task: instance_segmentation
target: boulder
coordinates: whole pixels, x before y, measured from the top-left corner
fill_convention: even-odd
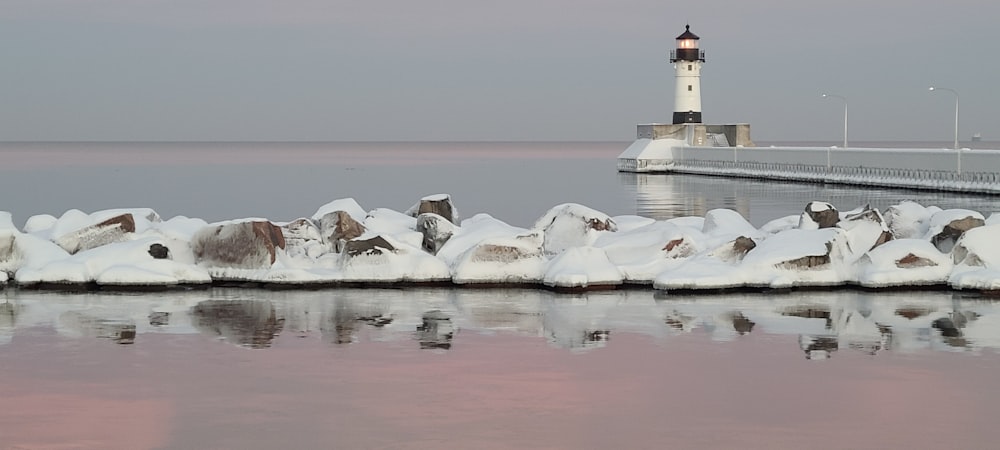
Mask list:
[[[286,246],[286,252],[291,256],[302,256],[314,258],[320,256],[328,251],[328,246],[322,241],[320,230],[312,220],[305,218],[299,218],[280,227]]]
[[[421,213],[417,218],[416,230],[422,234],[422,248],[429,253],[436,254],[452,236],[455,230],[455,226],[447,219],[435,213]]]
[[[988,225],[990,226],[979,227],[969,230],[963,234],[951,251],[951,255],[955,264],[971,267],[984,267],[996,270],[1000,268],[1000,239],[996,239],[1000,232],[1000,225]]]
[[[911,238],[920,238],[927,234],[928,228],[928,223],[933,211],[917,203],[910,201],[904,201],[899,204],[888,207],[883,215],[888,227],[893,236],[898,239]]]
[[[422,214],[429,213],[437,214],[453,224],[457,224],[459,217],[457,209],[452,202],[450,195],[446,194],[437,194],[422,198],[419,202],[405,212],[412,217],[417,217]]]
[[[128,240],[127,234],[135,232],[136,228],[135,220],[130,212],[112,217],[101,222],[55,238],[55,243],[71,254],[109,244]]]
[[[686,258],[692,255],[697,251],[696,246],[689,242],[687,238],[683,237],[679,237],[667,242],[665,246],[662,248],[667,258],[675,259]]]
[[[807,204],[800,220],[800,228],[805,229],[830,228],[836,226],[840,219],[839,213],[833,205],[823,202],[814,201]]]
[[[733,240],[712,251],[709,255],[727,262],[737,262],[742,261],[745,256],[748,252],[756,247],[756,242],[745,236],[740,236]]]
[[[155,243],[150,245],[148,252],[154,259],[170,259],[170,252],[169,248],[159,243]]]
[[[380,255],[386,252],[391,253],[397,249],[382,236],[376,236],[371,238],[362,240],[354,240],[348,241],[344,244],[343,253],[351,257],[363,255]]]
[[[981,217],[970,216],[953,219],[943,226],[942,229],[931,237],[931,241],[941,252],[950,252],[958,239],[967,231],[985,225],[985,220]]]
[[[860,211],[848,214],[839,222],[837,226],[847,231],[847,238],[850,249],[858,256],[893,239],[893,235],[880,212],[867,206]]]
[[[537,282],[542,278],[546,260],[542,254],[542,235],[538,231],[512,237],[493,237],[482,240],[457,258],[453,266],[452,281],[459,284],[484,283],[508,283]]]
[[[573,247],[580,247],[592,245],[603,232],[617,232],[617,225],[608,215],[579,204],[568,203],[553,207],[534,224],[533,228],[544,231],[544,249],[546,253],[556,254]]]
[[[896,267],[905,269],[909,268],[930,267],[937,266],[938,264],[929,258],[916,255],[912,253],[907,254],[895,262]]]
[[[366,228],[359,222],[347,211],[338,210],[330,212],[322,216],[319,222],[319,233],[323,242],[333,251],[338,252],[342,251],[344,246],[344,242],[358,238],[365,233]]]
[[[268,268],[276,261],[276,250],[285,248],[285,242],[280,228],[269,221],[250,221],[248,222],[230,223],[205,227],[193,236],[191,244],[197,262],[212,267],[224,267],[248,269]]]

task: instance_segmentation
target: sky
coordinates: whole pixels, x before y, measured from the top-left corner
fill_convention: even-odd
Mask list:
[[[817,2],[794,0],[727,1],[577,0],[506,0],[500,3],[451,0],[49,0],[0,0],[0,141],[315,141],[588,140],[627,141],[634,137],[636,123],[670,122],[673,108],[673,72],[668,53],[688,22],[708,57],[702,73],[703,115],[707,123],[750,123],[755,141],[841,140],[843,131],[843,102],[820,96],[825,92],[848,97],[851,140],[952,140],[956,97],[947,91],[928,92],[931,85],[953,88],[961,95],[961,139],[980,131],[984,140],[1000,140],[1000,90],[994,85],[1000,70],[999,1],[954,0],[947,3],[898,0]]]

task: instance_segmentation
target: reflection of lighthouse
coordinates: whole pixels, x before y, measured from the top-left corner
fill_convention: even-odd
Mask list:
[[[670,61],[674,63],[676,83],[675,94],[675,106],[673,116],[673,124],[694,123],[702,123],[702,116],[700,88],[700,72],[702,64],[705,60],[705,53],[698,48],[699,37],[690,31],[688,24],[684,32],[676,38],[676,49],[672,51]]]

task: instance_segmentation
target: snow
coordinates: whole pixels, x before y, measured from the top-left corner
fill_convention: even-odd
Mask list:
[[[983,213],[966,210],[947,210],[906,201],[880,212],[861,208],[840,214],[841,221],[831,228],[817,229],[805,220],[808,213],[777,218],[757,229],[735,210],[713,209],[701,217],[682,217],[665,220],[630,215],[613,217],[583,205],[568,202],[551,208],[529,229],[512,226],[487,214],[477,214],[452,227],[451,233],[435,237],[440,245],[436,254],[423,250],[424,237],[414,216],[382,207],[364,212],[354,199],[333,200],[319,208],[313,218],[344,210],[363,224],[366,233],[345,245],[351,252],[323,245],[307,230],[274,251],[275,263],[257,268],[204,267],[195,260],[192,241],[222,223],[238,223],[246,219],[208,224],[203,219],[180,216],[165,220],[149,208],[114,209],[88,213],[72,209],[57,217],[40,214],[29,219],[22,231],[17,230],[9,213],[0,212],[0,285],[95,284],[102,286],[174,286],[227,280],[295,285],[357,283],[451,282],[457,284],[515,284],[563,289],[585,289],[642,283],[659,290],[858,285],[871,288],[944,285],[957,289],[1000,290],[1000,220],[992,214],[986,225],[972,228],[959,236],[952,232],[953,246],[938,246],[938,234],[952,221],[968,217],[983,220]],[[137,231],[120,233],[110,240],[71,254],[56,244],[66,236],[126,212],[134,217]],[[826,202],[813,202],[805,206],[813,213],[836,209]],[[154,259],[152,246],[161,246],[166,259]],[[424,197],[432,201],[451,200],[445,193]]]

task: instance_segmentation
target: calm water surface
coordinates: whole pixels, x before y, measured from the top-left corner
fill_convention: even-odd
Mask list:
[[[230,289],[139,295],[38,293],[7,289],[0,303],[0,449],[405,448],[992,448],[998,438],[1000,305],[988,298],[949,292],[870,293],[853,291],[665,297],[644,289],[568,296],[533,290],[343,290],[283,292]],[[698,214],[716,207],[735,208],[756,224],[801,211],[807,201],[824,199],[845,210],[868,203],[880,208],[904,200],[990,212],[1000,209],[996,197],[760,182],[689,176],[651,176],[614,173],[614,159],[627,143],[0,144],[0,210],[10,210],[19,224],[34,214],[140,206],[155,208],[164,218],[179,214],[217,220],[258,215],[280,221],[311,215],[322,203],[353,196],[366,208],[405,209],[427,194],[449,192],[465,217],[482,211],[525,227],[556,203],[579,202],[611,214],[638,214],[661,218]]]

